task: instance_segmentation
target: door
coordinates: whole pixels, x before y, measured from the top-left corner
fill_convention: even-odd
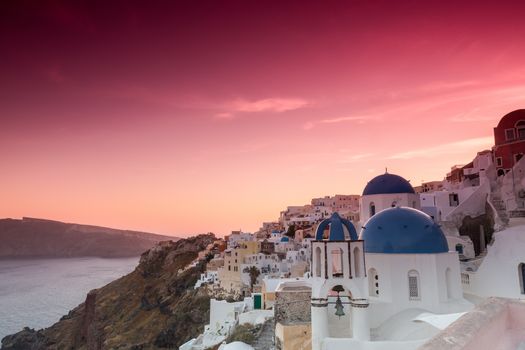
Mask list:
[[[258,294],[255,294],[254,297],[254,309],[262,309],[262,295]]]

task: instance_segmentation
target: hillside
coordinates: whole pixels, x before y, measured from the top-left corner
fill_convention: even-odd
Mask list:
[[[37,331],[26,328],[17,334],[5,337],[2,341],[2,350],[31,349],[87,349],[91,350],[106,349],[150,349],[175,348],[202,332],[209,315],[209,297],[203,288],[194,290],[193,286],[204,267],[203,263],[188,269],[183,269],[197,257],[199,251],[203,250],[216,239],[211,233],[173,242],[162,242],[142,255],[138,266],[133,272],[101,288],[89,292],[85,301],[51,327]]]
[[[158,242],[168,240],[175,240],[179,238],[142,232],[114,229],[96,226],[75,224],[41,219],[23,218],[22,220],[10,219],[0,219],[0,258],[67,257],[97,256],[102,257],[123,257],[138,256]]]

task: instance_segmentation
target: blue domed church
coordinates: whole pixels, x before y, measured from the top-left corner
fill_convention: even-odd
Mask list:
[[[470,310],[474,306],[463,298],[459,260],[456,251],[449,251],[447,241],[443,232],[430,216],[419,210],[419,199],[409,182],[397,175],[385,173],[371,180],[363,190],[362,205],[365,213],[359,236],[351,222],[342,218],[336,213],[319,224],[312,246],[312,303],[311,313],[313,350],[356,348],[380,348],[370,342],[382,341],[385,349],[414,349],[439,331],[439,327],[432,325],[432,320],[450,319],[450,315]]]
[[[367,268],[368,290],[371,309],[371,327],[376,327],[389,318],[405,310],[420,309],[437,314],[461,312],[469,308],[469,303],[463,299],[459,260],[456,251],[449,252],[447,241],[441,229],[428,215],[417,209],[406,207],[393,207],[381,211],[370,218],[362,227],[359,238],[364,241],[365,259]]]
[[[387,173],[377,176],[368,182],[363,191],[360,201],[360,219],[361,225],[377,213],[385,209],[398,206],[409,207],[420,209],[420,200],[419,196],[409,182],[401,176]]]

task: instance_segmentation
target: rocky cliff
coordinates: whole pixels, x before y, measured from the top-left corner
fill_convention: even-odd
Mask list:
[[[96,226],[75,224],[41,219],[23,218],[22,220],[8,219],[0,219],[0,258],[64,257],[96,256],[101,257],[119,257],[138,256],[158,242],[166,240],[174,240],[178,238],[149,233],[114,229]]]
[[[48,349],[152,349],[175,348],[202,332],[203,328],[209,317],[209,297],[204,289],[193,290],[193,286],[204,269],[204,261],[194,267],[186,268],[215,238],[211,233],[177,241],[162,242],[142,254],[139,264],[133,272],[101,288],[89,292],[84,303],[72,310],[57,323],[48,328],[36,331],[27,328],[18,333],[5,337],[2,341],[2,350],[29,349],[33,350]]]

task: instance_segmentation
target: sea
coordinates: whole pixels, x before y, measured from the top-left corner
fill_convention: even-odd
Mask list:
[[[101,287],[112,281],[129,273],[137,266],[140,257],[107,259],[92,257],[86,258],[46,259],[16,260],[0,260],[0,340],[7,335],[20,331],[25,327],[39,329],[51,326],[72,309],[84,301],[88,292],[93,289]]]

